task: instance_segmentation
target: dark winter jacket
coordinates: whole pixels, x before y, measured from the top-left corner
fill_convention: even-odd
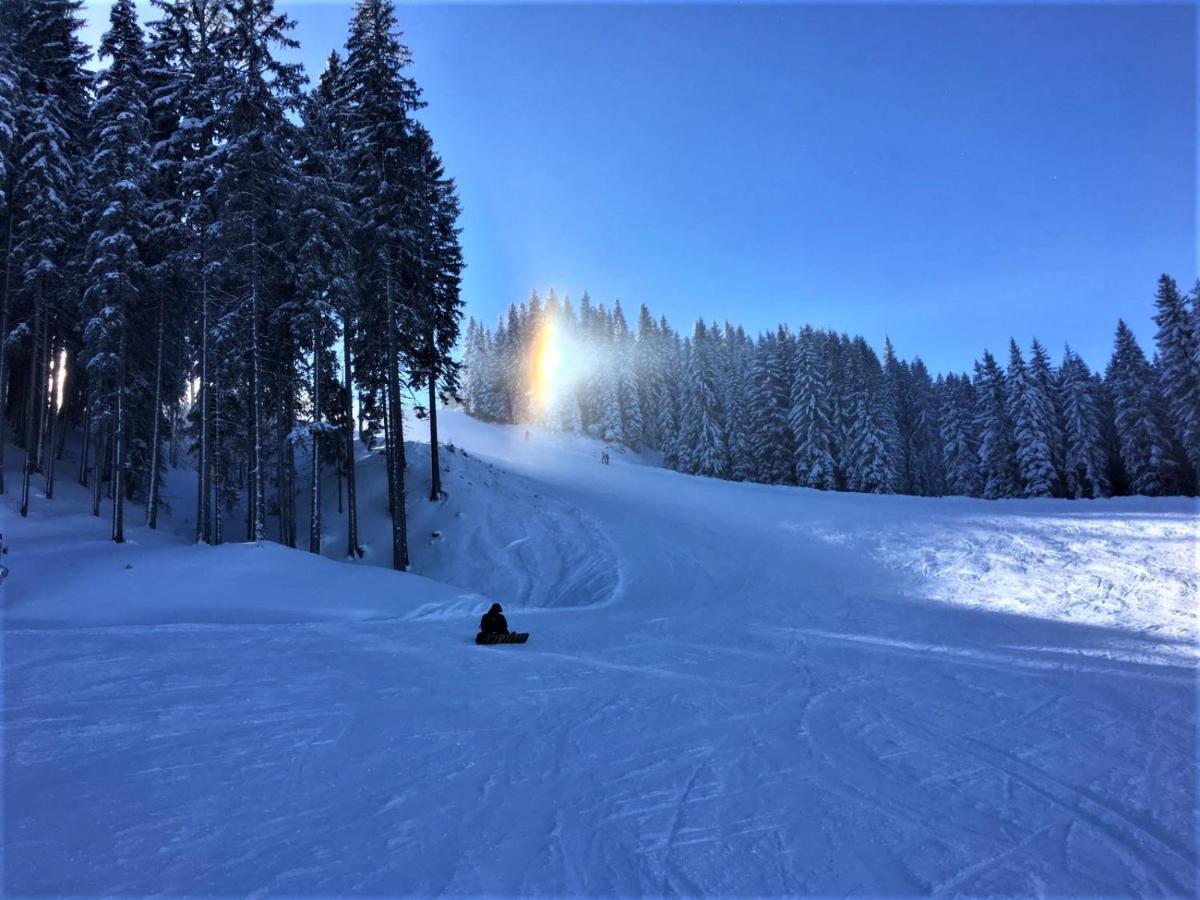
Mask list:
[[[502,634],[508,634],[509,632],[506,620],[502,613],[500,604],[494,603],[488,612],[483,615],[480,624],[480,633],[487,634],[497,633]]]

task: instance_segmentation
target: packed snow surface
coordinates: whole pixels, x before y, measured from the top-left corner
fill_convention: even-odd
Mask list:
[[[986,501],[840,495],[684,477],[618,452],[602,467],[596,442],[479,423],[450,411],[441,420],[446,500],[428,502],[428,447],[409,445],[414,574],[392,574],[381,459],[365,452],[359,466],[365,559],[347,563],[334,483],[327,484],[325,558],[268,544],[194,547],[185,542],[192,505],[186,483],[168,484],[174,510],[160,534],[132,526],[130,543],[115,548],[68,483],[21,521],[10,493],[2,503],[11,572],[4,604],[4,890],[11,894],[851,894],[1188,895],[1196,893],[1197,507],[1191,500]],[[529,644],[478,648],[471,642],[479,613],[495,599]]]

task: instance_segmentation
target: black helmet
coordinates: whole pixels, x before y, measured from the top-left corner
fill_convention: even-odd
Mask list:
[[[490,612],[502,612],[502,606],[498,603],[493,603],[489,611]]]

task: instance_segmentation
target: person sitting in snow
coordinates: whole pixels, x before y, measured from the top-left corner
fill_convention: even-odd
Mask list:
[[[482,616],[480,624],[480,635],[499,634],[508,634],[509,632],[506,619],[502,613],[502,606],[498,603],[493,603],[489,611]]]

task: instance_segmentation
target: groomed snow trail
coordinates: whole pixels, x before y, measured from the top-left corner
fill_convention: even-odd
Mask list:
[[[231,563],[211,566],[211,586],[255,607],[294,557],[304,559],[272,616],[178,615],[141,601],[124,617],[71,622],[68,609],[88,601],[63,571],[75,558],[93,574],[107,557],[38,544],[34,529],[75,534],[96,520],[4,524],[13,548],[5,637],[4,889],[10,893],[646,895],[917,894],[1195,895],[1196,891],[1196,505],[1190,501],[1014,502],[872,498],[690,479],[617,454],[602,468],[595,444],[476,423],[447,413],[442,434],[472,456],[448,455],[450,499],[416,514],[412,535],[418,571],[458,588],[268,548],[221,548]],[[504,601],[512,626],[534,633],[526,646],[479,648],[470,643],[479,609],[493,598]],[[153,570],[155,554],[212,554],[140,532],[107,579]],[[57,598],[56,615],[20,580],[22,558],[36,558]],[[121,591],[104,588],[103,603],[118,604]]]

